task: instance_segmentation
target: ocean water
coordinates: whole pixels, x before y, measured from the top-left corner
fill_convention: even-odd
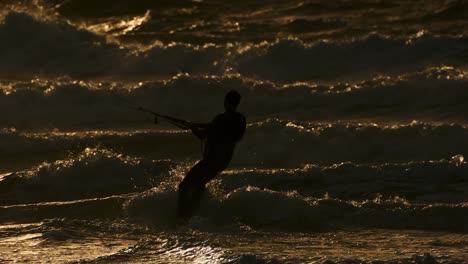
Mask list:
[[[155,1],[145,0],[4,0],[0,2],[0,202],[0,263],[364,263],[468,263],[468,116],[468,3],[464,0],[335,0],[246,1],[206,0]],[[227,170],[210,182],[198,213],[185,225],[176,225],[175,213],[178,183],[201,156],[202,145],[194,136],[160,120],[156,126],[151,115],[133,109],[142,105],[159,113],[198,122],[208,122],[223,109],[223,96],[232,88],[244,96],[238,110],[248,117],[247,130]]]

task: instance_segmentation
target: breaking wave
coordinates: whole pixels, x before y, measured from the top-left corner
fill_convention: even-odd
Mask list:
[[[179,44],[164,46],[156,46],[144,53],[135,53],[131,50],[121,47],[109,41],[104,37],[59,21],[40,21],[24,13],[9,12],[0,26],[0,36],[3,40],[0,44],[0,55],[3,59],[0,65],[0,76],[13,79],[24,78],[31,78],[35,76],[51,77],[58,76],[72,76],[77,78],[110,77],[114,76],[120,79],[141,77],[152,78],[172,76],[180,72],[189,72],[193,74],[212,73],[220,73],[220,68],[212,64],[221,56],[218,48],[211,46],[204,48],[191,47],[191,45]]]
[[[210,121],[216,113],[222,112],[222,102],[225,92],[231,89],[237,89],[244,97],[239,110],[244,113],[250,122],[270,118],[274,118],[331,122],[344,119],[353,120],[410,121],[415,120],[465,123],[466,101],[468,81],[466,72],[452,67],[431,68],[421,72],[392,76],[384,76],[355,83],[338,83],[326,85],[319,85],[311,83],[298,83],[282,84],[266,81],[261,81],[232,76],[220,77],[197,77],[182,75],[163,81],[133,83],[82,81],[66,79],[50,80],[36,79],[29,81],[0,83],[0,110],[11,114],[0,117],[0,127],[14,127],[18,129],[49,129],[118,128],[144,126],[152,123],[151,116],[129,109],[129,104],[146,106],[157,112],[191,120]]]
[[[467,232],[464,217],[467,213],[466,195],[468,172],[463,156],[459,155],[449,160],[373,165],[363,165],[348,163],[329,166],[307,165],[301,169],[274,169],[232,170],[223,173],[211,183],[198,214],[190,224],[197,228],[227,228],[231,227],[296,231],[313,231],[338,227],[414,228]],[[176,186],[191,164],[162,160],[158,161],[122,155],[108,149],[88,149],[67,159],[43,164],[31,169],[14,173],[3,177],[0,182],[1,195],[0,218],[7,221],[64,217],[81,218],[117,218],[128,217],[131,221],[148,224],[158,229],[174,228],[177,195]]]
[[[350,161],[356,163],[372,164],[417,162],[431,160],[449,159],[454,156],[467,157],[468,129],[464,126],[454,124],[438,125],[416,122],[406,125],[346,124],[325,124],[274,119],[269,119],[264,121],[253,123],[248,126],[245,137],[238,145],[231,166],[235,168],[300,168],[307,164],[332,164]],[[0,133],[0,156],[5,162],[0,167],[1,171],[9,171],[27,168],[42,162],[44,158],[66,160],[70,151],[79,152],[86,148],[107,148],[119,153],[154,159],[170,159],[177,162],[184,162],[201,158],[201,142],[188,132],[146,130],[125,132],[107,131],[65,132],[26,132],[6,130]]]
[[[121,80],[148,79],[166,78],[181,73],[188,73],[192,75],[220,75],[228,73],[239,73],[245,76],[282,82],[308,80],[333,80],[337,79],[352,80],[366,78],[378,74],[392,74],[410,71],[419,71],[429,67],[448,65],[456,66],[465,65],[468,42],[467,37],[435,36],[421,32],[414,37],[394,39],[377,35],[371,35],[367,37],[346,42],[340,41],[305,43],[298,39],[283,39],[257,44],[242,43],[218,45],[210,44],[196,45],[181,42],[165,44],[157,43],[139,50],[125,47],[110,41],[105,37],[60,21],[42,21],[25,13],[9,12],[0,25],[0,36],[3,40],[0,46],[2,61],[0,65],[0,75],[7,78],[31,78],[35,76],[50,77],[71,76],[75,78],[85,78],[108,77]]]
[[[378,197],[374,199],[358,201],[337,199],[326,196],[322,198],[305,197],[295,192],[282,192],[248,186],[234,190],[222,197],[217,197],[213,193],[204,199],[199,214],[200,219],[194,218],[191,225],[212,226],[228,226],[236,223],[262,229],[275,229],[291,231],[314,231],[334,227],[399,228],[432,229],[466,231],[463,215],[467,213],[468,208],[466,203],[450,204],[413,204],[402,198],[395,198],[383,199]],[[166,228],[175,222],[176,195],[175,191],[156,189],[147,192],[130,200],[126,205],[126,209],[131,219],[152,225],[156,228]]]
[[[150,188],[157,184],[167,176],[171,167],[171,163],[167,161],[158,161],[144,160],[119,154],[105,149],[98,149],[86,148],[83,152],[64,160],[58,160],[50,163],[46,162],[29,170],[20,171],[4,177],[0,183],[1,193],[0,200],[1,204],[11,204],[32,203],[52,201],[59,201],[103,197],[112,195],[129,193]]]
[[[240,55],[238,59],[238,69],[241,74],[248,76],[254,76],[258,78],[278,81],[307,80],[321,80],[342,78],[349,79],[361,79],[373,74],[398,73],[416,71],[429,67],[444,65],[465,65],[465,60],[459,58],[467,56],[468,38],[464,37],[459,38],[437,37],[422,34],[415,39],[390,39],[376,35],[372,35],[367,38],[346,43],[321,42],[310,45],[305,44],[298,40],[282,40],[275,43],[268,43],[249,50]]]

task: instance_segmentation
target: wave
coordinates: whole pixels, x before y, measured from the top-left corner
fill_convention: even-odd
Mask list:
[[[0,127],[14,127],[18,129],[80,129],[93,128],[97,129],[150,126],[151,116],[129,109],[129,104],[142,105],[161,113],[193,120],[210,121],[216,113],[222,112],[222,102],[225,92],[231,89],[236,89],[244,96],[239,110],[245,113],[250,122],[270,118],[279,118],[289,120],[314,120],[330,122],[342,120],[410,121],[415,120],[465,123],[466,102],[467,90],[463,88],[468,84],[468,75],[465,71],[450,67],[442,68],[431,68],[421,72],[394,76],[384,76],[355,83],[337,83],[326,85],[310,83],[299,83],[281,84],[244,78],[239,76],[211,77],[199,77],[182,75],[163,81],[132,83],[114,82],[81,81],[70,79],[19,81],[5,81],[0,84],[0,110],[11,114],[0,117]]]
[[[242,239],[242,246],[238,246],[232,250],[220,246],[214,247],[208,244],[210,240],[201,242],[193,238],[185,239],[185,235],[178,233],[177,235],[171,234],[158,234],[158,240],[146,239],[118,251],[110,255],[102,256],[94,259],[69,262],[75,264],[80,263],[113,262],[131,261],[136,259],[140,259],[139,255],[151,253],[151,259],[156,262],[172,263],[174,259],[187,261],[202,262],[207,259],[212,260],[217,263],[232,264],[272,264],[295,263],[304,263],[313,259],[321,259],[320,263],[341,264],[353,264],[357,263],[368,264],[399,263],[398,262],[421,264],[434,263],[456,263],[464,261],[455,257],[433,255],[426,253],[422,254],[418,253],[408,254],[401,256],[379,256],[385,260],[376,260],[378,257],[369,258],[369,255],[365,259],[358,255],[351,255],[343,256],[337,255],[331,256],[325,252],[314,251],[312,257],[303,252],[311,248],[306,246],[299,249],[299,252],[290,253],[280,252],[264,251],[265,248],[271,249],[269,241],[255,240],[256,233],[252,234],[246,234],[241,233]],[[256,248],[248,252],[242,251],[243,247],[253,246],[249,243],[243,241],[248,240],[249,235],[255,238],[250,238]],[[272,233],[261,233],[269,239],[280,238],[287,239],[284,233],[276,235],[272,237]],[[229,236],[230,241],[238,237]],[[196,233],[198,240],[201,234]],[[424,252],[423,248],[420,252]]]
[[[75,22],[93,24],[89,28],[99,27],[101,32],[119,35],[122,41],[146,42],[157,39],[167,42],[176,41],[199,43],[215,42],[222,43],[237,41],[255,42],[272,41],[279,37],[297,36],[310,42],[319,39],[346,39],[365,36],[370,32],[379,32],[390,36],[403,37],[428,27],[438,35],[468,33],[464,31],[466,3],[462,0],[452,1],[409,1],[391,2],[361,1],[350,3],[343,1],[324,3],[316,1],[275,1],[243,3],[235,6],[226,1],[207,1],[195,2],[191,1],[165,2],[142,1],[133,3],[122,1],[104,1],[98,2],[69,0],[71,1],[54,1],[48,8]],[[140,19],[146,13],[154,13],[141,24]],[[421,9],[421,4],[426,7]]]
[[[4,172],[19,171],[35,166],[39,165],[45,160],[65,160],[74,159],[74,155],[80,155],[79,152],[108,150],[117,155],[128,155],[134,157],[145,157],[143,159],[184,161],[198,159],[200,156],[200,143],[187,133],[175,131],[155,131],[151,130],[125,131],[101,131],[53,132],[27,133],[17,132],[9,130],[5,130],[0,133],[0,158],[4,161],[0,166],[0,171]]]
[[[273,43],[261,44],[241,54],[237,60],[239,73],[248,76],[254,76],[258,78],[279,81],[308,80],[321,80],[342,78],[351,79],[360,79],[364,76],[382,73],[397,73],[420,70],[430,66],[451,65],[465,65],[464,59],[459,59],[466,56],[466,47],[468,43],[468,38],[436,37],[422,34],[414,39],[393,39],[372,35],[367,38],[346,43],[320,42],[310,45],[305,44],[299,40],[283,40]]]
[[[77,78],[111,78],[123,80],[166,78],[181,73],[188,73],[194,75],[220,75],[228,73],[237,73],[254,78],[285,82],[304,80],[354,80],[379,74],[400,73],[408,71],[419,71],[429,67],[446,65],[461,66],[465,65],[467,37],[434,36],[421,33],[411,38],[394,39],[377,35],[371,35],[365,38],[344,42],[319,42],[308,44],[296,39],[283,39],[257,44],[248,44],[244,43],[217,45],[206,43],[202,45],[183,43],[156,44],[137,50],[113,43],[105,37],[59,20],[53,21],[40,20],[25,13],[9,12],[0,25],[0,37],[4,40],[0,45],[2,60],[0,64],[0,75],[6,78],[18,79],[19,78],[71,76]]]
[[[25,13],[9,12],[0,26],[0,37],[4,40],[0,45],[0,55],[3,59],[0,65],[0,75],[6,78],[18,79],[25,78],[32,78],[36,76],[50,77],[57,76],[71,76],[79,78],[108,77],[113,76],[124,79],[140,77],[171,76],[180,72],[189,72],[193,74],[208,73],[220,73],[219,66],[214,66],[213,62],[219,57],[219,49],[209,45],[202,49],[184,44],[179,44],[163,46],[156,46],[149,50],[140,54],[108,41],[104,37],[60,21],[43,21],[36,19]]]
[[[91,148],[86,148],[83,152],[64,160],[59,160],[52,162],[46,162],[29,170],[20,171],[3,178],[0,184],[1,191],[0,198],[0,203],[4,205],[11,204],[33,203],[51,201],[59,201],[102,197],[119,194],[129,193],[150,188],[157,184],[168,175],[172,164],[167,161],[158,161],[144,160],[119,154],[105,149]]]
[[[358,164],[410,163],[434,160],[445,166],[449,166],[447,162],[442,161],[458,155],[468,157],[467,148],[468,131],[466,127],[456,124],[441,124],[415,123],[403,125],[349,124],[325,124],[274,119],[269,119],[263,121],[249,124],[244,139],[238,144],[230,168],[301,168],[308,164],[328,165],[337,163],[350,162]],[[21,170],[42,163],[44,159],[53,160],[68,160],[70,152],[78,153],[87,148],[103,148],[133,156],[159,160],[169,159],[175,162],[193,161],[201,158],[201,142],[188,132],[147,130],[119,131],[26,132],[6,130],[0,133],[0,158],[5,161],[0,167],[2,172]]]
[[[365,163],[374,162],[381,163],[393,161],[410,161],[447,158],[459,154],[466,155],[462,142],[466,135],[466,129],[459,125],[431,125],[420,123],[415,123],[407,125],[391,126],[385,126],[350,124],[327,124],[319,125],[315,123],[287,121],[271,119],[263,122],[255,123],[248,127],[246,136],[236,151],[242,154],[243,164],[254,166],[265,165],[269,167],[296,167],[308,163],[333,163],[347,161]],[[452,138],[452,142],[446,140]]]
[[[395,164],[367,165],[348,163],[344,163],[327,166],[307,165],[303,168],[287,169],[245,170],[233,170],[222,174],[213,186],[219,192],[227,193],[247,185],[258,188],[275,190],[283,193],[292,192],[297,192],[302,195],[318,197],[329,195],[343,199],[369,199],[377,196],[390,197],[399,196],[416,203],[431,203],[444,202],[449,203],[468,202],[465,191],[468,178],[468,167],[462,156],[458,156],[449,161],[445,160],[436,161],[414,162]]]
[[[190,224],[196,228],[237,227],[248,226],[252,228],[295,231],[314,231],[338,227],[393,228],[431,229],[467,232],[464,217],[467,213],[466,184],[468,177],[467,165],[461,155],[450,160],[375,165],[340,164],[329,166],[308,165],[301,169],[279,170],[234,170],[225,172],[211,183],[198,214]],[[0,183],[1,195],[0,218],[5,221],[35,221],[45,218],[120,218],[128,217],[130,221],[147,224],[163,230],[174,228],[177,196],[176,187],[190,163],[176,163],[165,160],[157,161],[123,155],[104,149],[89,149],[68,159],[40,165],[30,170],[22,171],[3,177]]]
[[[0,72],[3,77],[18,78],[30,78],[36,75],[65,75],[72,74],[93,75],[111,68],[113,63],[117,63],[119,58],[125,58],[125,53],[117,45],[105,44],[105,38],[64,23],[44,21],[40,21],[24,13],[9,12],[0,26],[0,36],[3,40],[0,44],[0,55],[2,59],[0,66]]]
[[[212,193],[205,197],[199,212],[199,216],[207,220],[201,222],[196,219],[190,224],[206,226],[227,226],[237,223],[255,228],[266,229],[296,231],[315,231],[328,228],[345,227],[416,229],[431,229],[461,231],[466,232],[463,216],[467,213],[467,203],[451,204],[412,204],[402,198],[384,199],[378,198],[370,200],[356,201],[349,201],[326,197],[322,198],[304,197],[295,192],[281,192],[248,186],[237,189],[222,197],[217,197]],[[135,221],[150,224],[156,228],[166,228],[175,221],[175,191],[159,189],[153,189],[130,200],[126,205],[126,209],[130,218]]]

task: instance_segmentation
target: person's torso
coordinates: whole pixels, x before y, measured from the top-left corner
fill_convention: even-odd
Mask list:
[[[207,158],[226,160],[230,161],[236,144],[244,135],[246,125],[245,118],[242,114],[235,112],[230,113],[224,113],[216,116],[210,125],[208,132],[207,140],[204,153],[204,157]]]

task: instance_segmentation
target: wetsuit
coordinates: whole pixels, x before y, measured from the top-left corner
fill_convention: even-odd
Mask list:
[[[206,184],[227,167],[232,157],[236,143],[241,140],[244,134],[246,126],[245,118],[242,114],[235,112],[225,112],[215,117],[213,121],[207,125],[195,125],[192,129],[193,133],[201,139],[207,139],[203,155],[203,159],[196,164],[188,173],[179,185],[178,212],[178,216],[182,218],[188,218],[197,207],[204,191]]]

